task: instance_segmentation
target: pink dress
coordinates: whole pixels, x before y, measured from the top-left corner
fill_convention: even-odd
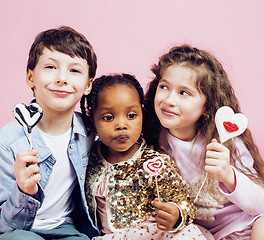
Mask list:
[[[171,233],[158,229],[154,217],[148,220],[143,222],[136,227],[132,227],[128,229],[120,231],[113,232],[109,229],[107,221],[106,200],[106,194],[105,187],[107,178],[105,177],[103,181],[99,184],[95,195],[97,203],[97,210],[99,214],[102,225],[102,230],[103,236],[94,237],[92,240],[111,240],[115,239],[122,240],[132,239],[157,240],[164,240],[168,239],[173,240],[181,239],[181,240],[185,239],[192,240],[192,239],[197,240],[214,239],[208,231],[193,224],[187,226],[179,232],[175,233]],[[112,165],[107,162],[108,169]]]
[[[264,196],[264,190],[263,186],[256,184],[245,175],[238,170],[239,166],[233,167],[236,177],[236,189],[231,193],[225,188],[223,184],[217,182],[213,177],[207,180],[200,194],[196,203],[196,218],[193,223],[198,224],[209,230],[213,235],[216,240],[235,239],[243,240],[250,238],[251,227],[255,220],[264,214],[264,206],[263,202]],[[200,170],[199,165],[200,156],[204,148],[203,142],[203,138],[198,139],[194,142],[183,141],[171,135],[167,129],[163,129],[160,136],[160,143],[162,148],[173,157],[182,177],[190,186],[190,195],[193,200],[196,196],[198,191],[206,174]],[[253,159],[243,143],[239,138],[234,138],[233,141],[237,148],[241,161],[250,169],[254,172],[253,165]]]

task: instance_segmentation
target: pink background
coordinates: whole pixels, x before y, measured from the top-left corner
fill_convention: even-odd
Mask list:
[[[28,103],[32,97],[32,93],[25,82],[27,55],[36,34],[41,31],[62,25],[69,25],[84,34],[93,45],[98,57],[98,69],[97,76],[113,72],[125,72],[135,74],[144,88],[152,76],[150,69],[151,65],[157,62],[159,56],[175,44],[188,43],[211,52],[222,62],[232,82],[241,105],[242,111],[248,118],[250,128],[263,156],[264,152],[264,146],[262,142],[264,131],[262,126],[264,115],[262,107],[264,83],[263,79],[264,33],[264,5],[262,0],[241,0],[237,1],[227,0],[216,1],[206,0],[104,0],[47,0],[43,1],[29,0],[1,0],[0,7],[0,24],[1,28],[0,41],[1,91],[0,100],[0,127],[13,119],[12,112],[14,105],[21,102]]]

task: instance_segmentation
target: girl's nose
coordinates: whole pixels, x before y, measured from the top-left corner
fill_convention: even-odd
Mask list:
[[[168,105],[172,106],[176,106],[178,103],[178,99],[177,94],[176,94],[172,92],[167,96],[166,100],[165,98],[165,103]]]
[[[125,120],[120,120],[116,125],[116,130],[123,130],[127,129],[127,126]]]

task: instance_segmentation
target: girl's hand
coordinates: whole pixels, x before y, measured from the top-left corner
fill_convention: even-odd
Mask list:
[[[222,182],[229,191],[232,192],[234,191],[236,185],[236,181],[234,171],[231,166],[230,163],[230,154],[229,149],[225,147],[225,146],[219,143],[218,143],[216,139],[213,139],[210,144],[208,144],[206,148],[205,171],[214,175],[215,178],[220,182]]]
[[[39,167],[35,164],[39,162],[39,160],[37,157],[37,151],[33,149],[34,150],[30,150],[23,152],[18,152],[16,158],[14,166],[14,170],[18,186],[22,192],[23,192],[29,195],[33,195],[37,193],[38,191],[38,186],[37,184],[40,180]]]
[[[175,204],[167,202],[160,202],[156,197],[152,203],[153,206],[156,207],[155,214],[156,212],[157,227],[162,230],[166,231],[170,231],[174,226],[177,222],[179,218],[179,210],[177,206]]]

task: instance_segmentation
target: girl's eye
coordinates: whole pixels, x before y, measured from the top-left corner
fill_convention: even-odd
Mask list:
[[[113,116],[111,115],[107,115],[103,117],[103,120],[108,121],[109,121],[113,120]]]
[[[187,96],[191,95],[190,94],[190,93],[184,90],[181,90],[180,93],[180,95]]]
[[[133,119],[137,116],[136,115],[135,113],[132,113],[128,114],[127,118],[128,116],[128,119]]]
[[[160,83],[159,88],[163,90],[167,90],[168,88],[166,85],[162,84],[161,85]]]

